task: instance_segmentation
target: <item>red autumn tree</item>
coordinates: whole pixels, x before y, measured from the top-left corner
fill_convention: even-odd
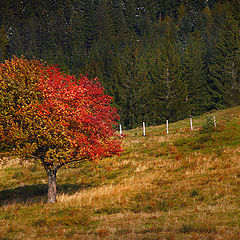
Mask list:
[[[104,90],[96,79],[90,80],[85,76],[80,76],[79,78],[61,73],[57,67],[47,66],[38,61],[29,61],[23,58],[18,58],[14,57],[11,61],[7,61],[0,65],[0,92],[1,96],[0,103],[0,119],[1,147],[9,151],[14,148],[14,152],[24,160],[38,159],[44,167],[48,176],[48,202],[56,202],[56,175],[59,168],[69,163],[90,160],[92,161],[121,152],[119,142],[113,138],[114,134],[114,126],[118,117],[115,109],[110,105],[112,98],[104,94]]]

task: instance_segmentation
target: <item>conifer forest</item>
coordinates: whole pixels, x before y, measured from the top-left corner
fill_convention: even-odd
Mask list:
[[[40,59],[50,64],[56,64],[66,73],[78,76],[87,74],[89,78],[97,78],[104,88],[106,93],[113,97],[113,106],[117,109],[123,128],[128,129],[138,127],[144,120],[149,126],[164,123],[167,119],[172,122],[188,117],[189,115],[196,116],[213,109],[220,109],[240,105],[240,0],[229,1],[221,0],[18,0],[0,0],[0,61],[3,62],[14,55],[18,57],[24,56],[28,59]]]

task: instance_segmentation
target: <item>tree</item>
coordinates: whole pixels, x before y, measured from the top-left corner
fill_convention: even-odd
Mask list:
[[[183,79],[186,85],[185,98],[185,104],[187,107],[188,114],[191,115],[193,114],[196,115],[202,114],[207,108],[209,102],[208,89],[206,78],[205,64],[203,60],[204,56],[204,52],[203,43],[202,39],[199,33],[195,32],[189,40],[189,42],[185,50],[184,60],[184,64]]]
[[[175,40],[175,27],[173,23],[169,17],[166,17],[164,21],[161,23],[163,31],[162,43],[155,46],[154,53],[152,54],[152,58],[150,66],[150,77],[152,82],[153,94],[153,110],[157,124],[162,123],[163,120],[170,119],[171,121],[175,121],[184,117],[186,113],[185,108],[184,96],[185,94],[186,88],[185,84],[182,80],[182,71],[181,60],[176,41]]]
[[[1,62],[5,59],[6,59],[8,52],[8,43],[9,45],[8,41],[5,31],[4,27],[3,25],[0,29],[0,62]]]
[[[148,105],[151,100],[148,94],[149,82],[147,78],[148,71],[146,63],[146,58],[143,54],[143,46],[140,40],[137,40],[133,32],[131,37],[126,41],[124,50],[115,57],[113,64],[114,71],[111,72],[110,79],[112,83],[109,88],[111,95],[115,96],[115,102],[117,106],[118,111],[121,117],[121,121],[122,125],[126,128],[133,128],[138,126],[144,119],[149,121],[149,117],[145,115],[148,113],[149,109]]]
[[[240,69],[240,39],[239,22],[238,18],[234,13],[232,6],[226,6],[226,14],[225,23],[221,27],[219,36],[216,43],[216,52],[212,59],[212,63],[209,68],[210,72],[209,77],[209,83],[211,88],[211,92],[215,108],[221,108],[227,106],[232,106],[236,105],[240,103],[240,81],[239,77]]]
[[[69,163],[75,163],[86,160],[95,161],[103,157],[109,156],[121,152],[119,142],[112,137],[114,134],[114,126],[118,117],[114,108],[110,105],[112,98],[104,94],[104,90],[96,80],[90,80],[85,76],[81,76],[78,79],[74,76],[63,74],[56,66],[48,66],[38,61],[34,60],[29,61],[24,58],[20,58],[14,57],[11,61],[7,61],[0,66],[0,140],[2,151],[7,151],[14,155],[19,156],[25,161],[35,159],[42,164],[48,176],[48,203],[56,202],[56,175],[59,168]]]

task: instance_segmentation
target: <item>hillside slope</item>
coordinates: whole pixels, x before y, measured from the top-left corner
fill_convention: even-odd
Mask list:
[[[124,151],[121,156],[105,159],[98,163],[85,163],[76,168],[61,169],[58,175],[58,203],[53,205],[46,204],[47,179],[41,166],[34,164],[19,165],[16,160],[0,165],[0,239],[233,239],[240,239],[240,106],[234,108],[208,113],[200,117],[193,118],[193,131],[190,130],[189,119],[170,124],[168,136],[164,125],[146,128],[146,137],[142,137],[142,128],[135,129],[125,132],[127,136],[122,141]],[[215,115],[217,126],[213,126],[213,117]]]

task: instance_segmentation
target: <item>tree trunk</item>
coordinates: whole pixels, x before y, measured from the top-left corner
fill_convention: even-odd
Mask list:
[[[57,190],[56,181],[56,176],[57,170],[50,170],[47,172],[48,176],[48,203],[55,203],[56,201]]]

